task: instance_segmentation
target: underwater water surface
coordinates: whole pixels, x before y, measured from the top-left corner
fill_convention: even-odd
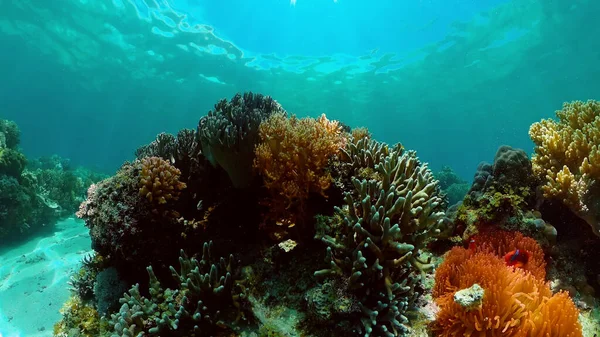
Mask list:
[[[479,263],[497,267],[501,287],[516,301],[524,301],[511,284],[523,282],[541,289],[524,316],[513,320],[563,324],[565,329],[546,331],[552,336],[596,336],[599,317],[600,266],[591,258],[600,251],[600,195],[596,178],[600,178],[600,103],[600,96],[600,27],[595,23],[600,3],[589,0],[405,0],[401,1],[317,0],[214,1],[198,0],[0,0],[0,336],[137,336],[146,333],[167,336],[281,336],[445,336],[482,325],[467,314],[478,307],[488,319],[514,316],[488,312],[486,301],[500,301],[480,269],[444,289],[441,285],[450,271]],[[542,331],[527,332],[518,324],[502,331],[508,336]],[[449,317],[458,304],[467,312],[458,323]],[[472,299],[465,306],[455,299],[457,293]],[[142,297],[157,305],[149,310]],[[495,321],[488,328],[511,323]],[[540,122],[553,117],[558,123]]]

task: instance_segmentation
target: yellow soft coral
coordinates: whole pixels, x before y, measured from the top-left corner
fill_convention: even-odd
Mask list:
[[[151,202],[155,201],[159,204],[165,204],[169,199],[177,200],[181,190],[186,187],[185,183],[179,181],[181,171],[170,164],[170,163],[158,157],[148,157],[141,159],[140,186],[140,194],[145,197]]]
[[[94,307],[88,304],[83,303],[81,299],[77,296],[72,296],[64,305],[60,312],[62,315],[62,319],[54,325],[54,336],[60,337],[73,336],[73,331],[77,331],[80,336],[90,337],[95,336],[99,336],[104,327],[100,318],[100,316]]]
[[[270,209],[269,219],[289,227],[295,225],[303,211],[304,203],[308,198],[310,193],[320,194],[324,196],[332,181],[331,176],[325,169],[331,157],[337,154],[346,143],[346,138],[342,133],[341,128],[337,121],[330,121],[323,115],[316,119],[312,118],[299,119],[294,116],[287,118],[282,114],[274,114],[260,125],[259,131],[260,141],[255,149],[256,156],[253,167],[263,176],[265,186],[272,194],[267,201]]]
[[[597,186],[592,186],[600,177],[600,102],[591,100],[586,102],[576,101],[564,104],[563,109],[556,112],[558,120],[546,119],[533,124],[530,128],[529,134],[536,146],[534,155],[532,159],[533,169],[536,174],[546,179],[543,189],[545,196],[559,199],[592,226],[593,231],[600,236],[600,224],[597,219],[599,210],[593,205],[589,201]]]

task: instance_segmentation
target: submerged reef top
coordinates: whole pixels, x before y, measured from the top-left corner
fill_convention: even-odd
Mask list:
[[[575,259],[549,247],[561,243],[555,228],[542,220],[545,200],[537,191],[540,185],[551,184],[551,179],[540,175],[543,159],[530,161],[525,151],[507,146],[500,147],[492,164],[481,164],[465,200],[448,211],[448,197],[444,190],[458,184],[465,195],[467,185],[446,168],[440,172],[441,182],[411,149],[379,142],[364,128],[351,129],[324,116],[300,118],[289,114],[271,97],[248,93],[221,100],[207,116],[202,117],[196,129],[182,129],[176,136],[163,133],[136,152],[137,160],[125,163],[115,175],[91,186],[78,214],[89,228],[95,254],[73,278],[73,298],[63,310],[63,319],[56,325],[55,336],[309,336],[399,337],[432,335],[437,336],[582,336],[578,307],[564,287],[553,287],[547,278],[561,275],[563,268],[546,258]],[[595,179],[586,168],[580,173],[593,184]],[[115,295],[113,289],[128,289],[123,295]],[[551,157],[551,151],[537,150]]]

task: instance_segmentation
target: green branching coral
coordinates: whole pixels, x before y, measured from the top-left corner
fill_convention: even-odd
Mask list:
[[[149,298],[142,296],[137,285],[130,289],[120,301],[122,306],[119,312],[112,315],[109,322],[113,332],[113,337],[124,336],[144,336],[148,335],[171,336],[213,336],[223,326],[235,321],[241,313],[239,301],[243,296],[243,287],[236,277],[237,273],[233,269],[233,255],[226,259],[222,257],[218,259],[212,256],[212,242],[204,243],[202,259],[189,258],[181,251],[179,272],[172,267],[171,272],[178,284],[178,289],[174,290],[162,288],[151,267],[147,268],[150,279]]]
[[[16,149],[20,142],[20,131],[17,124],[13,121],[5,120],[0,120],[0,148]]]
[[[345,193],[346,206],[342,209],[337,208],[337,212],[343,216],[343,225],[337,234],[326,235],[321,238],[328,246],[326,261],[330,268],[317,271],[314,275],[322,277],[340,277],[349,278],[348,288],[359,300],[363,316],[362,321],[364,336],[406,336],[409,331],[406,312],[411,309],[418,294],[415,289],[419,279],[414,271],[423,271],[431,266],[420,258],[420,250],[439,233],[444,223],[444,204],[438,184],[427,165],[419,162],[414,152],[403,153],[399,150],[394,150],[375,165],[375,169],[380,176],[380,180],[365,180],[353,179],[356,197],[351,193]]]
[[[24,155],[18,151],[9,148],[0,149],[0,174],[3,174],[14,177],[19,178],[21,174],[25,168],[27,161]]]
[[[229,103],[225,98],[216,104],[214,110],[209,112],[207,116],[200,119],[198,127],[198,134],[203,154],[213,165],[222,167],[228,174],[235,187],[245,187],[250,184],[253,172],[252,165],[254,158],[254,148],[258,140],[258,131],[260,123],[274,113],[286,113],[279,103],[270,97],[251,93],[235,94]]]
[[[364,137],[354,141],[348,142],[346,148],[342,150],[340,156],[342,161],[350,165],[350,174],[363,178],[367,178],[374,173],[376,165],[381,164],[384,160],[392,151],[401,154],[403,151],[403,146],[399,143],[393,146],[392,147],[385,143],[379,142],[368,137]]]

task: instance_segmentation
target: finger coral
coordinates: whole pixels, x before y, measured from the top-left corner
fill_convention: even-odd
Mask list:
[[[145,336],[150,335],[173,336],[217,336],[216,332],[222,330],[226,325],[238,319],[240,314],[240,301],[243,296],[243,288],[232,265],[233,261],[232,254],[228,259],[212,256],[212,241],[203,245],[202,259],[189,258],[181,251],[179,272],[174,267],[170,268],[177,285],[177,289],[164,289],[154,273],[152,267],[147,268],[150,279],[149,299],[143,296],[137,284],[128,291],[120,301],[122,305],[120,311],[110,316],[109,325],[114,332],[112,336]]]
[[[578,320],[578,310],[565,292],[553,295],[548,284],[544,280],[525,270],[506,266],[503,260],[493,253],[485,252],[471,252],[465,249],[457,247],[451,250],[436,273],[434,296],[440,309],[431,329],[439,336],[469,336],[473,337],[496,336],[556,336],[577,337],[582,336],[582,330]],[[456,297],[457,292],[474,287],[476,285],[484,290],[484,294],[478,307],[464,306]]]
[[[564,104],[562,109],[555,112],[559,120],[545,119],[530,126],[529,134],[536,146],[534,155],[532,159],[534,173],[545,179],[543,189],[545,196],[559,199],[579,216],[588,222],[596,235],[600,236],[599,207],[593,200],[599,196],[599,188],[596,183],[600,178],[600,102],[591,100],[586,102],[576,101]]]
[[[163,159],[156,157],[150,157],[141,159],[140,186],[139,193],[151,202],[155,202],[159,204],[163,204],[172,199],[177,201],[180,191],[186,187],[185,183],[179,181],[180,170],[176,168]]]
[[[253,165],[263,178],[265,186],[270,192],[271,196],[268,201],[270,208],[270,219],[292,226],[297,222],[304,209],[304,203],[312,192],[324,196],[332,181],[330,174],[325,170],[329,160],[345,146],[346,140],[337,121],[330,121],[323,115],[316,119],[312,118],[299,119],[294,116],[287,118],[282,112],[273,115],[261,124],[259,130],[260,141],[255,149],[256,157]]]
[[[419,294],[415,288],[418,284],[418,273],[430,268],[429,262],[422,259],[421,251],[427,243],[435,239],[444,223],[443,202],[438,184],[426,164],[421,164],[414,152],[396,149],[374,166],[381,180],[365,180],[353,179],[355,191],[345,193],[346,207],[336,209],[343,220],[338,232],[322,236],[321,240],[328,245],[326,260],[328,267],[315,273],[318,277],[339,277],[348,278],[348,291],[359,300],[362,313],[362,332],[364,336],[407,336],[410,332],[406,312],[410,310]]]

